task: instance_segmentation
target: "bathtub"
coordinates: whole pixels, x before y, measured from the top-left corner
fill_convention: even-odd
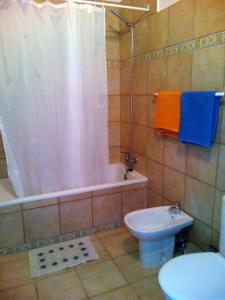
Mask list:
[[[113,188],[139,184],[147,184],[148,178],[135,171],[129,172],[127,181],[124,179],[125,169],[124,165],[120,163],[116,163],[118,164],[113,164],[109,166],[109,171],[106,177],[105,183],[99,184],[100,185],[89,186],[72,189],[54,192],[43,194],[35,195],[21,198],[17,198],[10,183],[8,178],[0,179],[0,208],[3,207],[37,201],[68,196],[76,195],[88,192],[92,192],[111,189]]]

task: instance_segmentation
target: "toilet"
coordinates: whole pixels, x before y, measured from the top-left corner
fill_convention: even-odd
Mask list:
[[[132,235],[139,239],[139,253],[141,265],[145,268],[153,268],[162,266],[162,265],[173,257],[175,237],[176,234],[184,228],[190,226],[193,222],[193,218],[188,215],[180,210],[179,213],[170,213],[171,206],[160,206],[162,207],[157,207],[139,210],[129,213],[125,216],[124,220],[125,224]]]
[[[167,300],[225,300],[225,197],[223,197],[222,206],[221,222],[220,241],[220,252],[218,253],[209,252],[201,253],[189,254],[174,258],[169,261],[164,265],[162,267],[159,273],[158,279],[161,287]]]

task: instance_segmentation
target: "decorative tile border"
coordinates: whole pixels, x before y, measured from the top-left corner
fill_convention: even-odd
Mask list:
[[[70,240],[77,238],[94,234],[105,231],[111,230],[120,227],[124,225],[124,223],[122,220],[116,223],[111,223],[99,225],[94,227],[74,232],[60,235],[52,236],[42,240],[32,241],[23,244],[15,245],[3,248],[0,248],[0,256],[5,256],[14,254],[20,252],[29,251],[29,250],[54,244]]]
[[[177,55],[182,53],[186,53],[191,52],[197,50],[219,45],[225,43],[225,31],[221,31],[223,32],[219,32],[188,41],[157,50],[147,52],[141,55],[135,56],[134,59],[134,63],[137,64],[144,62],[147,62],[152,60],[163,59],[161,58]],[[125,66],[129,65],[129,59],[127,60],[121,61],[120,66]]]

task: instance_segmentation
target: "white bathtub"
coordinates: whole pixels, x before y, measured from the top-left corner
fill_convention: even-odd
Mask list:
[[[127,181],[124,179],[125,169],[124,165],[119,163],[110,165],[109,171],[106,178],[105,183],[97,185],[78,188],[60,191],[50,193],[42,194],[20,198],[17,198],[14,193],[11,185],[8,179],[0,179],[0,207],[4,207],[12,205],[24,203],[49,199],[53,198],[66,196],[75,195],[87,192],[92,192],[100,190],[123,186],[143,183],[147,183],[148,178],[135,171],[129,172]]]

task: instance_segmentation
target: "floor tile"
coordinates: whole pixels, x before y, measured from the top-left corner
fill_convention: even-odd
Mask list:
[[[78,269],[78,272],[86,290],[88,294],[88,296],[92,296],[117,288],[126,284],[127,282],[119,271],[115,264],[111,261],[106,261],[101,263],[92,265],[88,264],[82,268]]]
[[[24,285],[14,288],[10,289],[0,292],[0,300],[36,300],[37,298],[34,284],[33,283],[29,283],[29,284]]]
[[[67,300],[81,300],[86,299],[86,295],[83,287],[82,284],[75,271],[71,271],[61,274],[60,274],[43,279],[36,282],[38,293],[39,300],[55,300],[57,299],[62,300],[60,299]]]
[[[159,269],[146,269],[142,267],[139,261],[139,256],[137,252],[123,256],[115,258],[114,261],[127,280],[130,282],[133,282],[157,273]]]
[[[96,236],[100,239],[102,239],[110,236],[119,234],[123,233],[128,232],[126,228],[127,227],[121,227],[111,230],[101,232],[96,234]]]
[[[108,237],[101,240],[101,241],[106,248],[109,253],[112,257],[116,257],[119,256],[136,251],[138,248],[138,240],[133,237],[128,233],[123,233],[121,234],[120,234]]]
[[[140,298],[142,300],[164,300],[164,297],[159,285],[158,281],[157,276],[152,276],[140,281],[138,281],[132,284],[132,286],[137,294]]]
[[[130,286],[125,286],[120,288],[119,288],[109,292],[95,296],[96,297],[89,298],[92,300],[137,300],[139,299],[133,290]]]
[[[0,264],[0,290],[2,290],[18,286],[26,283],[30,280],[29,269],[29,264],[28,259],[20,259],[22,260],[18,260]]]
[[[28,253],[26,252],[18,252],[20,253],[16,253],[12,255],[0,256],[0,263],[3,263],[17,260],[21,259],[25,259],[28,258]]]

